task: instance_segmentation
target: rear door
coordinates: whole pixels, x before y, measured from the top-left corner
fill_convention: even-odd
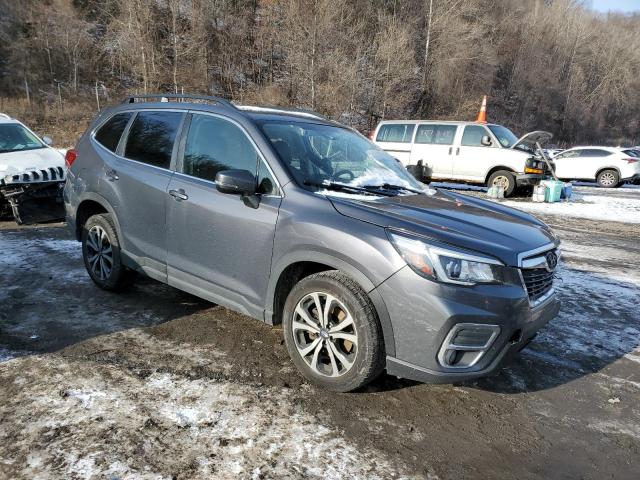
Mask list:
[[[169,247],[168,264],[168,284],[261,319],[270,271],[275,230],[281,198],[280,188],[256,146],[240,125],[224,117],[212,114],[194,113],[189,118],[181,145],[178,171],[170,181],[167,210]],[[249,207],[239,195],[221,193],[216,189],[215,178],[217,172],[229,169],[245,169],[256,175],[260,200],[258,208]]]
[[[415,123],[384,123],[379,126],[374,142],[381,148],[397,159],[405,166],[410,165],[410,161],[413,135],[415,130]]]
[[[466,125],[463,130],[459,148],[456,148],[453,172],[453,178],[484,182],[486,173],[493,167],[500,164],[502,149],[487,128],[482,125]],[[484,146],[481,141],[484,136],[488,136],[492,141],[492,146]]]
[[[454,142],[458,128],[456,125],[432,123],[424,123],[418,125],[415,137],[414,146],[411,155],[411,164],[417,164],[421,159],[428,168],[431,177],[435,178],[450,179],[452,174],[453,164]]]
[[[120,225],[124,252],[148,274],[162,281],[166,281],[167,244],[166,239],[166,217],[167,188],[173,173],[171,169],[175,154],[175,141],[185,116],[185,112],[164,110],[141,110],[131,119],[124,136],[120,141],[116,155],[107,156],[104,163],[104,170],[100,179],[100,190],[114,208]]]

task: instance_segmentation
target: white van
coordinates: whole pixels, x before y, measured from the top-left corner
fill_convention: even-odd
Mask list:
[[[549,133],[540,131],[532,132],[519,139],[508,129],[502,125],[468,122],[406,120],[381,121],[374,133],[373,139],[376,144],[403,163],[421,181],[440,180],[452,180],[487,185],[502,184],[505,189],[505,195],[511,195],[516,187],[536,185],[545,175],[547,169],[543,160],[533,154],[536,143],[546,142],[553,136]]]

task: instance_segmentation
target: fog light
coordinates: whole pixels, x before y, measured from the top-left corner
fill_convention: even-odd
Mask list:
[[[462,323],[454,325],[447,335],[441,347],[438,355],[438,359],[441,365],[448,368],[469,368],[475,365],[484,355],[488,351],[500,332],[500,327],[496,325],[478,324]]]

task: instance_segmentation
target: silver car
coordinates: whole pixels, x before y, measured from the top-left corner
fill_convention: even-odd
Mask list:
[[[527,214],[473,197],[429,189],[414,179],[395,159],[353,130],[311,112],[252,107],[238,107],[220,98],[174,95],[132,97],[100,114],[67,157],[69,165],[64,197],[69,227],[80,242],[88,274],[100,288],[116,291],[129,285],[134,271],[270,324],[282,323],[287,348],[295,365],[309,381],[336,391],[350,391],[369,383],[385,369],[389,374],[423,381],[452,382],[483,376],[495,370],[510,353],[520,350],[559,310],[553,279],[558,260],[558,240],[546,225]]]

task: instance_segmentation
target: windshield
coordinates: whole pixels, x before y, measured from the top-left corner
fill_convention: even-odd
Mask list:
[[[425,187],[412,177],[401,163],[362,136],[348,129],[334,126],[300,122],[285,122],[275,121],[262,123],[261,128],[282,160],[287,166],[300,185],[313,189],[319,188],[324,184],[333,183],[355,187],[371,187],[394,186],[422,191]]]
[[[46,147],[36,136],[21,125],[11,123],[13,124],[0,124],[0,153],[3,153],[37,149]]]
[[[516,143],[518,139],[508,128],[498,125],[488,125],[489,128],[499,141],[503,147],[508,148],[512,147]]]

